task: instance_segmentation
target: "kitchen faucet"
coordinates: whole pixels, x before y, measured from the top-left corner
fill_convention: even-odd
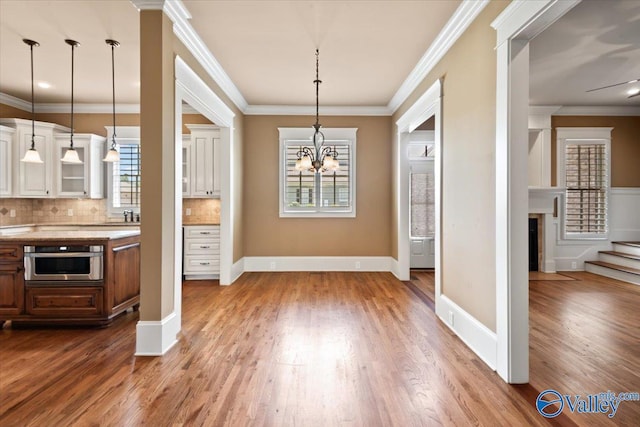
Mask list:
[[[123,213],[125,222],[134,222],[134,214],[133,210],[124,210]],[[128,220],[130,214],[130,221]]]

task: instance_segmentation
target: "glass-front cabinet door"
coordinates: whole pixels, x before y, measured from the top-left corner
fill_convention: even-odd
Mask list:
[[[70,134],[57,134],[55,138],[55,152],[53,159],[56,166],[56,193],[57,197],[84,198],[100,198],[104,196],[103,181],[103,165],[101,159],[105,143],[105,138],[91,134],[82,134],[74,135],[74,147],[82,163],[68,163],[60,161],[70,146]]]

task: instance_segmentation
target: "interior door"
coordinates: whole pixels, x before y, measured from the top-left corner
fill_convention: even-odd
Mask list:
[[[434,165],[432,159],[410,162],[410,193],[409,197],[410,203],[410,268],[416,269],[435,268],[435,249],[434,244],[435,222],[435,196]]]

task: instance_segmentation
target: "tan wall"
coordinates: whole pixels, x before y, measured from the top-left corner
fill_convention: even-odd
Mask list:
[[[356,218],[279,218],[279,127],[308,127],[311,137],[313,118],[309,116],[245,116],[244,145],[246,155],[244,159],[244,242],[245,256],[390,256],[391,192],[391,122],[389,117],[320,117],[323,127],[357,127],[356,188]]]
[[[492,1],[396,113],[393,118],[394,123],[438,78],[443,78],[442,121],[442,184],[442,290],[445,295],[493,331],[496,327],[495,246],[495,156],[496,56],[495,49],[496,35],[490,24],[509,3],[505,1]]]
[[[611,187],[640,187],[640,169],[637,165],[640,161],[640,116],[552,116],[551,120],[552,128],[551,171],[551,185],[557,185],[556,132],[556,127],[613,127],[611,147]]]

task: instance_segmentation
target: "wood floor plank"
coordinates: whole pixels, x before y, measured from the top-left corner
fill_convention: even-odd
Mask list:
[[[543,426],[549,424],[534,408],[538,392],[551,387],[569,394],[640,390],[640,342],[638,309],[640,288],[585,273],[570,273],[571,281],[532,281],[530,287],[531,383],[520,387],[505,384],[447,328],[415,291],[433,292],[433,272],[412,272],[415,290],[386,273],[298,273],[245,273],[233,287],[219,287],[216,282],[185,282],[183,289],[183,327],[179,342],[163,358],[134,357],[137,312],[126,313],[106,329],[1,329],[0,334],[0,426],[143,426],[390,426],[475,425]],[[554,421],[558,425],[636,425],[640,417],[640,402],[623,402],[613,421],[604,416],[564,414]]]

